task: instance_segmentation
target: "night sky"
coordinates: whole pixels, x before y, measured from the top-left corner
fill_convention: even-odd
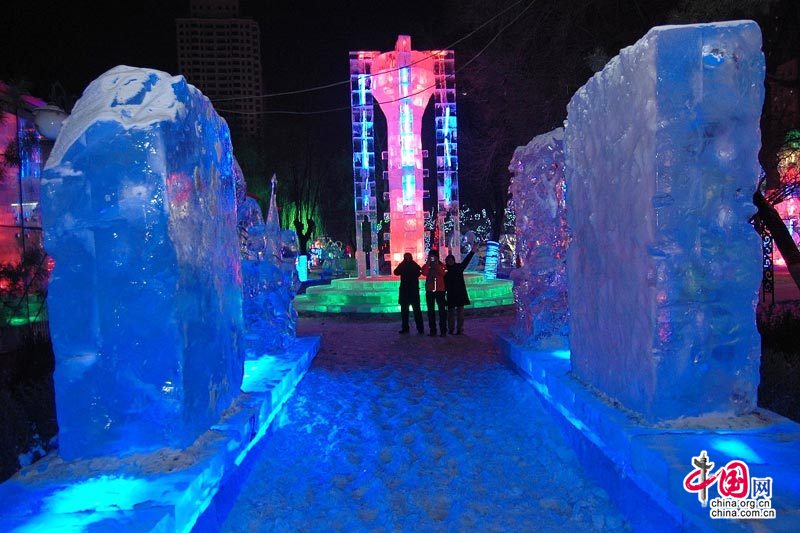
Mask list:
[[[76,98],[89,82],[106,70],[119,64],[154,68],[176,74],[175,19],[189,14],[189,1],[141,0],[137,2],[46,2],[27,2],[13,7],[0,21],[4,57],[0,65],[0,79],[9,82],[23,78],[34,83],[29,92],[47,99],[52,81],[58,81]],[[392,49],[398,33],[411,33],[415,48],[441,47],[448,42],[426,42],[424,35],[430,35],[442,24],[444,16],[438,1],[406,1],[407,9],[396,9],[396,2],[386,2],[384,7],[374,7],[363,1],[307,2],[241,0],[240,16],[256,19],[260,24],[265,91],[270,92],[294,89],[348,79],[348,52],[353,49]],[[282,107],[306,110],[349,104],[347,89],[339,88],[308,95],[298,100],[281,99]],[[443,39],[453,34],[452,30],[443,29],[440,33]]]
[[[443,47],[516,0],[492,2],[480,0],[409,0],[400,2],[261,0],[240,0],[240,16],[256,19],[260,23],[265,92],[284,91],[348,79],[348,51],[360,49],[391,50],[399,33],[411,34],[417,50]],[[0,80],[11,82],[25,79],[31,82],[30,93],[48,99],[51,83],[58,80],[75,99],[90,81],[117,64],[155,68],[176,74],[175,18],[189,15],[189,0],[141,0],[137,2],[91,1],[81,2],[18,2],[8,6],[0,20],[0,43],[4,55],[0,65]],[[582,44],[581,54],[599,45],[609,57],[644,34],[649,27],[673,21],[676,6],[691,14],[691,5],[704,2],[688,0],[577,0],[570,2],[538,1],[502,38],[513,39],[527,28],[543,36],[536,53],[573,60],[563,48],[547,46],[551,32],[555,43],[559,34],[569,33],[569,40]],[[346,88],[340,87],[296,97],[266,100],[267,109],[316,110],[349,104]],[[455,47],[457,65],[483,46],[498,28],[495,24]],[[796,0],[764,0],[788,7],[775,11],[790,24],[785,11],[798,12]],[[485,56],[503,53],[503,39],[490,46]],[[530,2],[525,0],[498,22],[502,25]],[[575,80],[565,80],[567,95],[575,90]],[[754,3],[740,0],[714,4],[748,5]],[[476,74],[470,67],[459,78],[464,80]],[[584,81],[592,73],[587,67],[578,79]]]
[[[443,48],[515,2],[519,6],[455,47],[457,69],[487,46],[476,62],[458,74],[460,175],[462,200],[501,216],[507,199],[508,163],[515,147],[563,123],[569,98],[604,62],[658,24],[756,18],[762,28],[768,73],[778,64],[798,55],[800,12],[799,0],[732,0],[709,2],[702,0],[462,0],[413,0],[381,2],[352,1],[240,0],[240,16],[257,20],[260,24],[264,89],[267,93],[291,90],[349,80],[349,50],[391,50],[399,33],[411,35],[415,50]],[[0,64],[0,81],[28,80],[30,93],[49,101],[52,82],[61,82],[71,100],[78,98],[87,84],[109,68],[121,64],[176,72],[175,18],[189,17],[189,1],[143,0],[136,2],[26,2],[7,7],[0,21],[0,43],[4,56]],[[349,167],[351,144],[348,111],[305,117],[269,114],[265,118],[267,137],[250,152],[259,156],[249,159],[242,144],[233,143],[246,175],[257,175],[263,190],[272,171],[286,176],[299,154],[312,151],[333,178],[327,189],[343,201],[326,207],[346,238],[355,229],[339,222],[352,218],[352,185]],[[287,97],[265,99],[265,110],[312,111],[349,106],[348,86]],[[533,1],[532,7],[500,34],[500,30]],[[314,150],[299,148],[306,136]],[[431,150],[432,139],[423,140],[423,148]]]

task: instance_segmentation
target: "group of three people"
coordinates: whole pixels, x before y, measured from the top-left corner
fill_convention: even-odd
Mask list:
[[[461,263],[456,263],[455,258],[452,254],[447,256],[444,265],[439,259],[438,250],[430,250],[426,264],[421,267],[414,261],[411,253],[405,253],[403,261],[395,268],[394,274],[400,276],[399,303],[401,307],[402,334],[409,333],[409,305],[413,310],[414,318],[419,335],[424,333],[419,291],[419,275],[425,276],[425,290],[430,336],[437,336],[436,312],[435,307],[438,306],[439,326],[440,336],[446,336],[448,331],[452,334],[463,334],[464,320],[464,306],[470,303],[464,279],[464,271],[475,253],[471,250]]]

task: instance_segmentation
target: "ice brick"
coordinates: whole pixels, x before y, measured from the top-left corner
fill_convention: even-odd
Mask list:
[[[759,27],[751,21],[652,28],[638,43],[623,50],[574,95],[569,105],[565,140],[568,220],[574,239],[568,254],[571,359],[575,375],[652,420],[704,415],[712,412],[743,413],[756,406],[760,350],[754,310],[760,278],[760,239],[747,222],[754,209],[750,201],[758,179],[759,123],[763,99],[764,61]]]
[[[56,262],[48,296],[50,326],[56,358],[55,382],[60,454],[66,459],[124,453],[170,446],[185,447],[211,425],[239,392],[243,373],[241,281],[231,144],[228,128],[206,97],[183,79],[159,71],[121,66],[111,69],[89,85],[64,126],[46,166],[41,199],[47,250]]]
[[[512,272],[517,313],[517,320],[513,329],[515,338],[526,346],[540,350],[568,349],[568,310],[566,272],[566,252],[570,241],[566,221],[564,181],[563,127],[550,132],[536,137],[528,145],[517,148],[509,166],[512,176],[510,187],[511,202],[515,215],[515,232],[517,239],[517,252],[521,265]]]

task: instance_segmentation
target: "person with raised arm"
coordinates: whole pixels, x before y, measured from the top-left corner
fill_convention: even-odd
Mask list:
[[[456,263],[455,258],[452,254],[448,255],[445,260],[446,272],[444,278],[446,290],[446,296],[448,312],[449,329],[450,333],[463,334],[464,320],[464,305],[470,305],[470,302],[464,278],[464,270],[466,269],[475,253],[473,248],[460,263]]]

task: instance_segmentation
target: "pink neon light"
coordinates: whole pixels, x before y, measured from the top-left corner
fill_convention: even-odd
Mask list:
[[[400,35],[397,41],[395,50],[376,56],[372,62],[371,73],[373,77],[372,94],[386,117],[388,134],[388,162],[390,217],[390,249],[392,269],[401,261],[404,253],[410,252],[418,262],[424,260],[423,170],[421,135],[422,117],[428,102],[434,91],[434,59],[429,52],[412,51],[410,36]]]
[[[795,197],[791,197],[775,206],[776,210],[787,227],[796,244],[800,247],[800,198]],[[786,263],[776,246],[773,252],[774,265],[781,267],[785,267]]]

